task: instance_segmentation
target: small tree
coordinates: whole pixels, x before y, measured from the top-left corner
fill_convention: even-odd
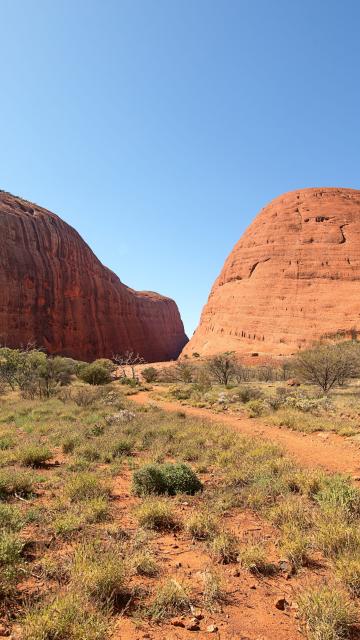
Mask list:
[[[158,376],[158,371],[153,367],[147,367],[142,370],[142,375],[146,382],[149,383],[154,382],[157,380]]]
[[[237,364],[235,356],[233,352],[226,352],[209,358],[206,365],[210,375],[217,382],[226,386],[231,380],[235,374],[237,368]]]
[[[39,395],[48,398],[52,396],[57,388],[61,386],[66,386],[70,384],[72,376],[75,371],[74,361],[70,359],[57,356],[52,358],[50,357],[46,358],[40,365],[38,369],[38,375]]]
[[[131,370],[133,380],[136,380],[136,365],[142,364],[146,363],[145,362],[144,358],[137,353],[132,351],[127,351],[123,354],[117,354],[113,355],[113,359],[116,364],[120,367],[122,373],[121,377],[127,378],[127,368],[129,367]]]
[[[182,360],[175,363],[174,365],[164,368],[161,373],[161,377],[163,381],[170,382],[178,382],[191,383],[194,379],[195,368],[192,364],[185,360]]]
[[[322,389],[324,393],[328,393],[334,386],[343,384],[350,378],[359,374],[360,366],[359,349],[354,347],[353,343],[343,343],[339,344],[320,344],[311,349],[302,352],[297,356],[295,367],[298,376],[304,381],[318,386]]]

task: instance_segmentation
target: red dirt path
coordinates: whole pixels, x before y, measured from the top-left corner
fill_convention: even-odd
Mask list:
[[[360,444],[356,443],[334,433],[324,433],[306,434],[293,431],[287,428],[282,428],[268,425],[249,418],[231,415],[215,414],[210,410],[202,408],[197,408],[183,405],[178,402],[159,400],[154,401],[148,391],[143,391],[131,397],[134,402],[141,405],[153,402],[166,411],[173,412],[181,410],[188,416],[209,420],[218,423],[224,423],[245,436],[261,436],[279,444],[287,452],[302,465],[310,467],[320,467],[329,472],[339,472],[351,475],[355,481],[360,482]]]

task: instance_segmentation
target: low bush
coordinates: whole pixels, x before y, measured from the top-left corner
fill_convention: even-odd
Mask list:
[[[92,363],[81,368],[79,375],[80,379],[85,382],[92,385],[102,385],[107,384],[111,382],[111,373],[108,368],[102,364],[95,361]]]
[[[334,516],[333,518],[327,518],[319,521],[315,534],[316,544],[323,552],[326,557],[336,557],[346,552],[360,551],[360,532],[357,524],[351,525]]]
[[[327,513],[331,516],[341,513],[342,517],[346,520],[350,520],[360,516],[360,494],[359,490],[352,486],[348,478],[340,475],[335,475],[324,478],[323,486],[316,496],[316,500],[323,512]]]
[[[7,598],[15,595],[16,590],[16,586],[20,576],[20,570],[22,562],[21,554],[23,547],[23,543],[15,532],[3,530],[0,533],[0,615],[7,614]]]
[[[213,571],[206,571],[203,575],[203,599],[205,607],[211,611],[216,610],[219,606],[227,601],[227,596],[225,591],[223,585],[221,578],[219,574]]]
[[[309,539],[308,538],[295,522],[286,524],[283,528],[280,543],[280,548],[282,553],[290,562],[294,570],[297,570],[308,563],[308,556],[310,545]]]
[[[266,404],[263,400],[259,399],[256,399],[248,401],[246,406],[248,414],[250,418],[262,416],[267,410],[267,408]]]
[[[245,385],[238,387],[236,391],[236,395],[242,403],[247,403],[252,400],[257,400],[262,398],[264,396],[260,388],[249,385]]]
[[[5,451],[13,447],[14,445],[14,440],[12,436],[8,434],[3,434],[5,435],[0,436],[0,451]]]
[[[20,529],[22,525],[23,519],[19,509],[11,505],[0,503],[0,530],[16,531]]]
[[[118,458],[124,456],[130,456],[133,454],[133,450],[134,442],[129,438],[125,438],[116,441],[111,448],[111,452],[112,458]]]
[[[141,372],[143,377],[147,383],[155,382],[157,380],[158,376],[158,370],[153,367],[146,367]]]
[[[193,495],[202,489],[202,484],[194,471],[187,464],[178,464],[167,463],[163,464],[152,464],[146,465],[134,472],[133,479],[133,490],[136,495],[159,494],[163,494],[174,495],[178,493],[184,493]]]

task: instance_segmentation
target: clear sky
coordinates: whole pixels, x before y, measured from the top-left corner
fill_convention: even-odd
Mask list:
[[[75,227],[105,264],[114,270],[126,284],[138,289],[151,289],[173,297],[178,303],[189,336],[193,332],[211,286],[231,248],[261,207],[280,193],[307,186],[339,186],[360,188],[360,0],[0,0],[0,187],[53,210]]]

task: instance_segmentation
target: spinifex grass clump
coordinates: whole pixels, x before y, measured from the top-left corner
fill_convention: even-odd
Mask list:
[[[108,548],[103,548],[99,542],[96,541],[92,543],[79,545],[75,552],[71,572],[71,578],[73,586],[81,593],[93,600],[95,604],[102,605],[113,605],[118,604],[123,601],[128,593],[125,585],[126,571],[124,562],[121,556],[121,550],[114,544]]]
[[[103,612],[95,609],[78,593],[71,592],[60,594],[47,604],[41,605],[34,609],[29,609],[24,618],[23,633],[24,640],[83,640],[106,640],[109,620]]]
[[[71,502],[77,502],[102,497],[109,495],[110,491],[108,486],[99,480],[99,478],[94,474],[86,472],[73,474],[66,483],[65,489],[65,493]]]
[[[355,623],[357,616],[356,608],[354,604],[350,599],[345,591],[327,586],[309,588],[301,594],[298,600],[300,612],[306,626],[307,636],[312,640],[341,640],[348,637],[351,625]]]
[[[33,489],[33,477],[29,472],[10,469],[6,469],[0,470],[0,499],[6,499],[16,495],[25,496],[30,494]]]
[[[176,580],[172,579],[169,579],[160,587],[149,609],[150,616],[156,620],[160,620],[173,615],[190,611],[190,599],[186,588]]]
[[[140,525],[146,529],[162,531],[179,529],[180,525],[179,520],[168,501],[164,499],[150,497],[145,499],[141,505],[137,508],[136,513]]]
[[[186,528],[190,535],[196,540],[209,540],[213,538],[218,532],[219,526],[219,522],[213,514],[205,512],[201,512],[199,513],[195,513],[187,520]]]
[[[22,465],[37,468],[35,467],[40,467],[52,458],[53,455],[51,450],[47,446],[41,445],[36,445],[30,444],[22,447],[19,451],[19,460]]]
[[[21,554],[23,547],[23,543],[18,534],[10,531],[4,530],[0,532],[0,614],[2,615],[6,609],[7,599],[15,593],[17,582],[19,578],[19,572],[22,562]]]
[[[135,494],[140,496],[150,494],[159,494],[175,495],[178,493],[184,493],[193,495],[202,489],[202,484],[194,471],[187,464],[178,464],[166,463],[164,464],[151,464],[145,465],[134,473],[133,478],[133,489]]]

